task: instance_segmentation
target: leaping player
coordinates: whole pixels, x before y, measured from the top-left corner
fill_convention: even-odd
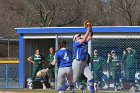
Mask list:
[[[92,26],[90,22],[84,22],[84,26],[87,30],[83,38],[81,38],[81,34],[78,34],[74,35],[73,40],[73,46],[74,54],[74,58],[72,66],[73,70],[73,81],[76,82],[80,74],[82,73],[86,76],[88,80],[88,84],[90,87],[91,93],[95,93],[94,88],[94,82],[92,73],[86,62],[86,61],[88,57],[88,53],[87,49],[88,43],[91,39],[93,35],[92,28]]]

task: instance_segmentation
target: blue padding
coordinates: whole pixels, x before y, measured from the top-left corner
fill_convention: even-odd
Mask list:
[[[24,41],[23,36],[24,35],[20,34],[19,39],[19,61],[20,59],[19,66],[19,88],[23,88],[26,86],[24,85],[25,79],[24,81],[25,77],[24,79],[25,76],[24,71],[25,73],[24,68],[24,55],[23,57],[24,53]]]
[[[36,34],[41,33],[45,34],[43,33],[50,34],[48,33],[52,34],[65,33],[73,33],[84,32],[87,30],[84,28],[40,28],[32,29],[24,28],[26,29],[22,28],[24,29],[16,29],[17,33],[18,33],[22,34],[20,33],[27,34]]]
[[[82,33],[86,31],[86,29],[82,27],[73,27],[75,28],[71,27],[65,28],[66,27],[62,28],[64,27],[58,28],[59,27],[54,28],[56,27],[50,28],[52,27],[48,28],[42,28],[44,27],[40,28],[39,27],[35,28],[16,28],[16,32],[19,34],[44,34],[44,33],[48,34],[52,34],[67,33]],[[93,32],[105,33],[108,32],[108,33],[117,32],[117,33],[120,32],[140,32],[140,28],[139,26],[137,27],[133,26],[125,27],[126,26],[122,27],[113,27],[109,26],[107,27],[94,27],[92,28]]]

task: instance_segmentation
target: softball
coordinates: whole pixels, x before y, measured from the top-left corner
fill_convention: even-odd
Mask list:
[[[89,22],[85,23],[88,25],[91,23]]]

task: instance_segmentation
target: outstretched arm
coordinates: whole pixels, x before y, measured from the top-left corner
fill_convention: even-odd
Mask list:
[[[48,69],[50,69],[54,67],[54,66],[57,62],[57,60],[55,58],[51,64],[50,63]]]
[[[54,65],[58,62],[57,61],[55,58],[51,64]]]
[[[90,22],[86,22],[85,27],[87,27],[85,28],[90,27],[90,31],[88,36],[86,40],[87,42],[91,40],[92,36],[93,36],[92,25]]]
[[[84,25],[87,30],[83,38],[79,40],[80,44],[82,44],[82,43],[91,39],[91,36],[89,36],[89,32],[90,33],[92,28],[91,25],[87,26],[85,22]]]
[[[110,60],[111,55],[112,54],[108,53],[107,64],[111,61]]]
[[[53,67],[55,67],[53,66],[57,63],[58,59],[58,53],[56,52],[54,56],[54,59],[52,63],[50,64],[48,69],[51,69]]]
[[[87,42],[91,40],[93,35],[92,29],[89,33],[88,38],[86,40]]]

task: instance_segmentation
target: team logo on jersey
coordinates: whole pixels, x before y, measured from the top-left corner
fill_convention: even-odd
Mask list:
[[[40,56],[39,58],[34,58],[34,60],[41,60]]]

